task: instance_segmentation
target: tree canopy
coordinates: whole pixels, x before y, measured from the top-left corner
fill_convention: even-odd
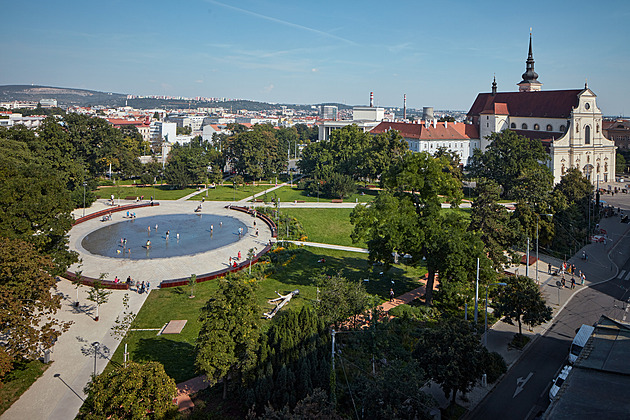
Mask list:
[[[508,286],[495,288],[495,294],[496,298],[492,302],[498,316],[503,318],[504,321],[512,325],[516,322],[519,328],[519,335],[522,335],[522,322],[531,327],[536,326],[548,321],[552,318],[552,309],[547,306],[538,286],[532,278],[524,276],[511,276],[504,279]]]
[[[274,129],[271,125],[265,124],[256,124],[251,131],[239,132],[227,138],[226,144],[224,148],[227,160],[236,172],[251,179],[260,179],[263,177],[269,177],[284,171],[287,165],[286,154],[282,154],[278,144],[278,140],[275,136]]]
[[[0,237],[0,323],[4,343],[0,348],[0,360],[12,361],[20,358],[33,359],[41,357],[41,351],[51,348],[59,335],[69,327],[71,323],[59,321],[52,317],[61,307],[61,296],[54,293],[56,289],[56,279],[49,273],[54,268],[50,259],[40,255],[34,246],[21,240]],[[0,371],[0,377],[6,372]],[[4,364],[4,368],[11,367]]]
[[[175,413],[178,407],[172,403],[177,394],[176,382],[165,373],[163,365],[157,362],[138,363],[128,362],[126,367],[118,367],[107,371],[96,377],[86,386],[85,390],[87,397],[80,410],[77,419],[131,419],[164,418]]]
[[[552,172],[545,166],[549,158],[540,141],[519,135],[509,129],[504,131],[492,133],[488,138],[490,144],[485,151],[475,149],[469,169],[472,177],[492,179],[503,188],[503,196],[512,199],[519,197],[529,201],[528,191],[535,200],[538,193],[550,191],[553,180]],[[528,185],[523,185],[524,180],[533,181]],[[540,188],[540,184],[546,186],[546,188]]]
[[[209,382],[214,385],[222,379],[224,387],[223,399],[227,397],[228,377],[236,382],[256,361],[255,354],[258,344],[259,330],[258,321],[260,315],[254,290],[256,285],[250,280],[246,280],[240,277],[231,276],[219,280],[218,288],[202,309],[200,319],[202,324],[196,346],[196,367],[207,376]]]

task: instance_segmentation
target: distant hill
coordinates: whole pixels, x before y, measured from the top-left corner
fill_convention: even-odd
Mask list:
[[[5,85],[0,87],[0,101],[38,101],[42,99],[57,99],[59,106],[65,108],[69,106],[94,106],[99,105],[107,107],[118,107],[127,105],[139,109],[163,108],[168,109],[194,109],[200,107],[220,107],[235,111],[240,110],[257,111],[279,109],[284,105],[295,110],[310,110],[312,105],[286,104],[272,104],[247,100],[237,100],[217,102],[209,102],[203,101],[148,98],[137,98],[126,100],[128,94],[112,93],[80,89],[66,88],[32,85]],[[335,105],[341,110],[352,107],[344,104],[325,103],[320,105]]]
[[[0,87],[0,101],[38,101],[42,99],[57,99],[59,105],[63,107],[74,106],[92,106],[101,105],[109,107],[124,106],[127,94],[109,93],[80,89],[51,87],[47,86],[29,85],[6,85]]]

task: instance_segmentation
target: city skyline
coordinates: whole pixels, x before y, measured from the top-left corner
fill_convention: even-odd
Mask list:
[[[229,3],[211,0],[198,0],[174,5],[163,1],[94,3],[65,2],[58,4],[36,1],[28,9],[11,2],[3,7],[8,18],[0,31],[5,41],[0,84],[29,84],[88,89],[136,95],[200,96],[250,99],[265,102],[306,104],[328,102],[367,106],[370,92],[374,92],[375,106],[402,107],[404,93],[409,108],[468,109],[478,92],[489,92],[494,75],[500,91],[516,91],[524,69],[531,26],[535,67],[544,90],[580,89],[587,79],[589,87],[598,95],[598,102],[605,115],[622,115],[630,111],[624,101],[630,94],[630,87],[623,82],[630,59],[627,47],[630,33],[626,23],[630,10],[623,1],[606,0],[593,9],[587,1],[529,2],[526,8],[521,3],[452,1],[424,5],[405,1],[385,6],[372,1],[357,3],[323,1],[305,4],[277,1]]]

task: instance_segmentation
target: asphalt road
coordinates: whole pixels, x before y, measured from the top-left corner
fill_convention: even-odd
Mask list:
[[[569,346],[579,327],[583,324],[593,325],[603,314],[616,319],[625,319],[627,302],[630,296],[630,236],[615,248],[611,257],[620,268],[618,277],[611,281],[590,287],[576,294],[555,319],[551,327],[544,336],[537,339],[526,351],[495,388],[466,418],[471,419],[533,419],[539,412],[544,411],[549,404],[548,394],[551,382],[566,363]]]

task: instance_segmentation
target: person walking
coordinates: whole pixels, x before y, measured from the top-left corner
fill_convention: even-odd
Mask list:
[[[575,287],[575,278],[576,277],[572,276],[571,281],[571,289],[574,289]]]
[[[241,259],[241,251],[238,251],[237,258],[240,262]]]
[[[393,288],[390,288],[390,302],[392,302],[394,298],[394,293]]]
[[[552,266],[549,262],[548,267],[548,274],[550,274],[551,276],[552,272]]]

